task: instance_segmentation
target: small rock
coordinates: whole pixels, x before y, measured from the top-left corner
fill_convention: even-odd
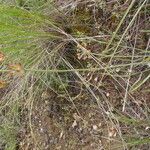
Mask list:
[[[150,130],[150,127],[148,126],[144,129],[146,130]]]
[[[44,131],[43,128],[40,128],[40,132],[43,132]]]
[[[132,73],[132,69],[128,69],[128,72],[131,73]]]
[[[97,76],[94,80],[96,83],[98,81],[98,77]]]
[[[106,93],[106,96],[109,97],[111,95],[108,93]]]
[[[45,100],[45,104],[48,104],[50,102],[47,100]]]
[[[105,112],[107,113],[105,114],[110,115],[110,112],[108,111]]]
[[[59,150],[63,147],[60,146],[57,146],[56,149]]]
[[[109,130],[108,135],[110,137],[116,137],[117,133],[116,129],[113,127],[112,126]]]
[[[75,119],[72,125],[72,128],[75,128],[77,125],[77,121]]]
[[[63,130],[60,134],[59,138],[61,139],[62,138],[64,133],[63,134]]]
[[[93,130],[97,130],[98,129],[97,125],[93,125]]]
[[[120,70],[120,68],[116,68],[116,69],[117,74]]]
[[[102,123],[99,123],[98,126],[101,127],[102,125]]]

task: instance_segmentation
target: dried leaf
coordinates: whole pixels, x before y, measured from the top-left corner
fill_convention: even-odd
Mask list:
[[[22,67],[20,63],[16,64],[10,64],[8,65],[9,69],[16,71],[18,71],[22,70]]]
[[[0,89],[4,88],[8,85],[7,84],[5,81],[1,80],[0,81]]]
[[[5,56],[1,51],[0,53],[0,62],[3,62],[5,58]]]
[[[21,64],[19,63],[15,64],[9,64],[8,67],[10,71],[10,75],[15,76],[13,75],[17,75],[22,76],[24,72],[24,70]]]

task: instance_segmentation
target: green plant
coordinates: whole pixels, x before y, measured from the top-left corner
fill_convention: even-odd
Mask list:
[[[106,1],[70,1],[64,5],[52,0],[27,0],[5,1],[0,1],[0,44],[1,48],[0,59],[0,87],[2,90],[0,113],[3,119],[0,128],[0,133],[6,149],[11,150],[15,150],[18,145],[17,136],[18,127],[20,127],[22,122],[20,118],[27,108],[27,114],[23,117],[27,118],[27,129],[30,130],[31,136],[36,146],[40,149],[40,146],[36,136],[33,114],[35,114],[37,102],[42,103],[40,107],[45,106],[41,95],[45,92],[53,91],[46,102],[53,101],[61,101],[61,105],[71,105],[70,113],[76,111],[79,116],[83,106],[93,107],[87,102],[91,101],[96,102],[97,106],[101,112],[103,120],[101,121],[108,125],[110,123],[117,128],[118,135],[117,140],[121,142],[124,147],[144,144],[149,142],[148,138],[142,139],[136,138],[132,141],[126,140],[128,136],[129,132],[134,132],[130,129],[125,137],[122,133],[121,125],[132,127],[136,128],[149,125],[148,116],[149,109],[146,100],[147,95],[144,88],[149,81],[149,42],[148,37],[149,31],[148,26],[146,21],[148,12],[148,0],[140,0],[138,4],[135,0],[131,1],[106,2]],[[121,108],[122,112],[117,115],[113,114],[113,111],[119,112]],[[142,100],[138,101],[139,97],[145,101],[142,106]],[[88,104],[84,104],[80,101],[86,101]],[[119,101],[112,102],[112,98]],[[140,89],[141,95],[137,95]],[[135,113],[135,107],[139,110]],[[81,121],[85,119],[80,116]],[[141,19],[145,17],[144,21]]]

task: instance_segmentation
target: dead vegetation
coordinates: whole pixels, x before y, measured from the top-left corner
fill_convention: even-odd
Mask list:
[[[148,0],[122,0],[118,1],[114,0],[80,0],[76,1],[70,0],[40,1],[36,3],[32,1],[18,1],[10,7],[10,3],[1,4],[0,11],[4,13],[0,18],[5,28],[1,29],[4,33],[0,38],[1,43],[0,62],[0,91],[1,95],[0,118],[0,149],[5,150],[76,150],[80,149],[87,150],[148,150],[150,147],[150,123],[149,119],[150,115],[149,88],[150,69],[149,34],[149,5]],[[5,20],[3,22],[3,15],[11,18],[12,28],[18,27],[16,32],[12,31]],[[9,37],[7,39],[3,38],[5,34]],[[8,10],[5,14],[3,10]],[[17,22],[13,22],[15,18]],[[13,6],[18,5],[18,7]]]

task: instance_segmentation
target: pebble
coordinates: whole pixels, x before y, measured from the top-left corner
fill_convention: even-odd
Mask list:
[[[98,129],[97,125],[93,125],[93,130],[97,130]]]
[[[106,96],[109,97],[111,95],[108,93],[106,93]]]
[[[59,138],[61,139],[62,138],[64,133],[63,134],[63,130],[60,134]]]
[[[119,72],[120,70],[120,68],[116,68],[116,72]]]
[[[148,126],[144,129],[146,130],[150,130],[150,127]]]
[[[75,119],[72,125],[72,128],[75,128],[77,125],[77,121]]]
[[[44,131],[43,128],[40,128],[40,132],[43,132]]]

